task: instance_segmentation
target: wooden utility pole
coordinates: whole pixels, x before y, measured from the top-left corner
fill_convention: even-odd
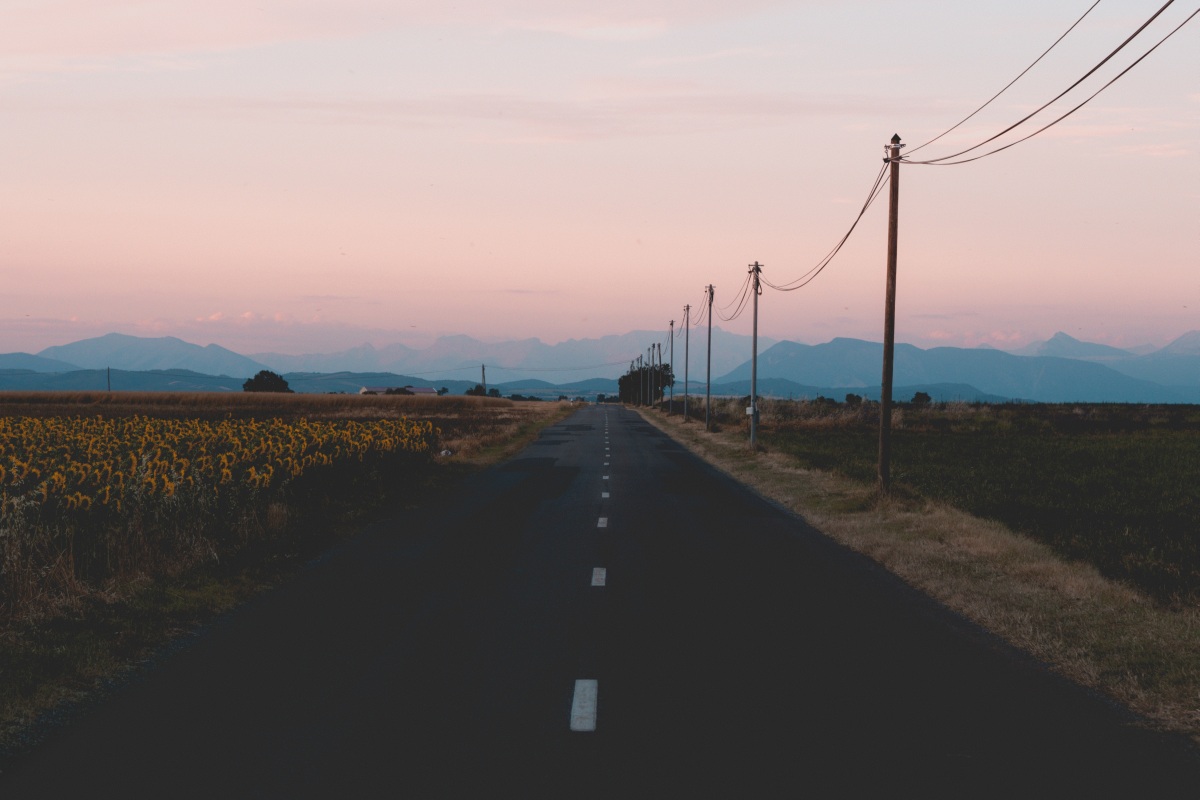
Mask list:
[[[890,166],[890,192],[884,332],[880,411],[880,429],[878,459],[878,484],[880,493],[887,493],[890,487],[891,423],[892,398],[897,258],[900,150],[904,146],[896,133],[891,139],[890,145],[885,146],[886,160]]]
[[[708,336],[707,359],[706,382],[705,427],[706,432],[711,432],[711,355],[712,333],[712,309],[714,293],[714,288],[711,284],[707,287],[708,299]]]
[[[654,402],[654,348],[653,344],[648,348],[647,359],[647,372],[646,376],[647,384],[647,405],[653,406]]]
[[[669,358],[670,356],[673,369],[674,364],[674,354],[673,350],[674,336],[674,320],[670,320],[670,335]],[[670,397],[668,409],[668,415],[673,415],[673,394],[674,382],[673,378],[669,385],[670,391]]]
[[[481,363],[481,383],[483,390],[483,396],[487,397],[486,370],[486,366]]]
[[[658,389],[658,395],[660,403],[666,393],[666,388],[664,383],[665,379],[665,374],[663,370],[663,362],[661,342],[656,343],[658,359],[658,370],[656,374],[656,381]]]
[[[644,358],[640,353],[637,358],[638,364],[638,405],[640,406],[644,404],[644,394],[645,372],[643,368],[643,362]]]
[[[658,343],[651,344],[651,398],[652,406],[656,407],[661,397],[661,377],[660,373],[661,361],[661,350]],[[656,354],[658,359],[656,367]]]
[[[648,353],[647,357],[648,361],[647,381],[648,387],[648,405],[653,406],[655,401],[654,378],[654,348],[653,344],[648,349]]]
[[[689,388],[688,384],[690,359],[689,358],[690,320],[690,304],[684,306],[685,313],[684,317],[685,339],[685,371],[684,394],[684,419],[685,425],[689,420]]]
[[[757,445],[756,437],[758,418],[757,395],[757,338],[758,316],[758,298],[761,293],[760,276],[762,266],[757,261],[749,266],[752,279],[753,305],[752,350],[751,390],[750,403],[748,411],[750,418],[750,448],[755,451]]]

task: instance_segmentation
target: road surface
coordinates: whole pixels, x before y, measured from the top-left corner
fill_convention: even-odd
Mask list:
[[[618,407],[593,406],[550,428],[513,460],[473,477],[451,501],[378,524],[312,564],[294,582],[225,617],[124,690],[98,704],[0,779],[0,797],[69,797],[97,791],[113,797],[815,797],[842,796],[937,797],[1195,797],[1200,780],[1195,751],[1184,740],[1144,732],[1121,710],[1059,678],[701,462],[632,412]]]

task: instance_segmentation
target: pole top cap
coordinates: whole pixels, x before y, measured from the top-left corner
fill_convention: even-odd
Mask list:
[[[901,138],[898,134],[894,134],[892,138],[891,137],[891,142],[893,145],[897,145],[901,143]]]

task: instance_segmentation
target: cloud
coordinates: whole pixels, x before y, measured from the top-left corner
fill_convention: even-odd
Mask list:
[[[977,312],[969,312],[941,313],[924,313],[911,315],[913,319],[932,320],[939,320],[941,321],[980,316]]]
[[[360,296],[348,295],[320,294],[302,295],[298,297],[302,302],[315,303],[330,303],[353,302],[359,302],[364,299]]]
[[[609,19],[597,17],[583,17],[568,19],[548,19],[506,23],[503,27],[508,30],[518,30],[557,34],[574,38],[593,40],[626,42],[655,38],[663,34],[668,28],[667,20],[651,18]]]
[[[859,114],[865,109],[911,111],[914,106],[884,97],[827,96],[796,93],[679,92],[673,93],[625,93],[581,100],[492,93],[450,93],[398,99],[346,98],[326,96],[296,96],[284,99],[238,98],[181,101],[181,105],[203,114],[293,116],[319,122],[396,125],[418,129],[452,126],[462,123],[492,123],[508,132],[485,134],[481,137],[514,141],[592,140],[647,135],[675,134],[750,125],[775,124]]]
[[[750,0],[735,5],[719,0],[611,0],[598,12],[595,3],[576,0],[423,0],[267,0],[39,0],[4,10],[4,25],[0,27],[0,51],[6,60],[17,59],[45,70],[78,68],[77,60],[99,60],[151,54],[208,53],[288,42],[338,39],[375,34],[382,30],[434,26],[504,31],[538,31],[577,38],[607,41],[627,41],[658,36],[669,27],[747,14],[777,4],[781,0]]]
[[[683,56],[647,58],[637,61],[639,66],[651,67],[703,63],[728,59],[749,57],[756,58],[766,58],[775,57],[775,53],[767,48],[759,47],[739,47],[724,49],[707,53]]]
[[[1167,143],[1121,146],[1114,151],[1121,155],[1127,155],[1157,158],[1173,158],[1186,157],[1192,155],[1193,151],[1180,142],[1171,143]]]

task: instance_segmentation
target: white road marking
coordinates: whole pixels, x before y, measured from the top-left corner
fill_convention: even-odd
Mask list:
[[[593,679],[576,679],[571,711],[570,730],[578,732],[595,732],[596,726],[598,691],[598,681]]]
[[[599,517],[597,527],[600,528],[608,528],[608,517]]]
[[[610,497],[610,493],[608,492],[602,492],[602,499],[609,499]]]
[[[609,476],[608,475],[604,475],[603,477],[602,475],[602,480],[609,480]]]
[[[593,569],[591,582],[591,586],[596,587],[604,587],[606,584],[606,568],[601,567],[597,567]]]

